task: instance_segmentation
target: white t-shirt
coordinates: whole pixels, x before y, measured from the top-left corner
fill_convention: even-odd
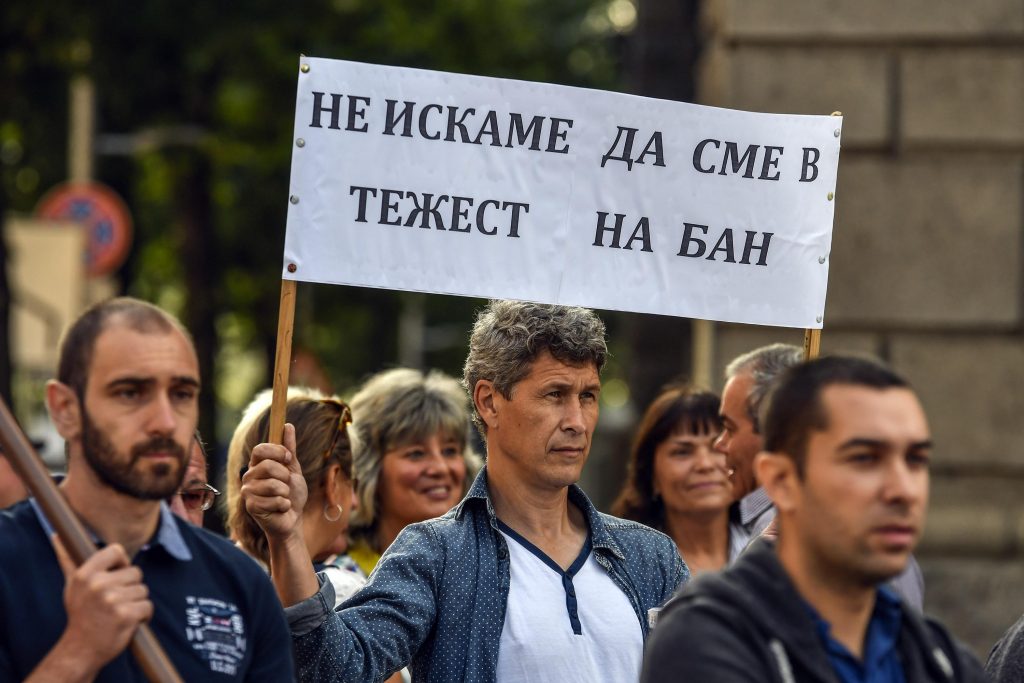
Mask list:
[[[589,538],[580,555],[566,572],[528,541],[499,521],[499,527],[509,549],[510,569],[510,588],[499,648],[496,679],[498,683],[536,683],[542,681],[591,683],[595,682],[628,683],[639,679],[643,650],[642,627],[628,598],[594,557]]]

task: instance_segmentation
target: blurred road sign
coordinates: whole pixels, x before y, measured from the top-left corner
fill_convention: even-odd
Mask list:
[[[36,211],[37,218],[74,221],[85,228],[87,239],[86,260],[88,276],[95,277],[112,273],[123,263],[131,246],[132,234],[132,223],[130,214],[122,199],[110,188],[100,183],[90,181],[82,183],[64,183],[49,191],[41,200]]]

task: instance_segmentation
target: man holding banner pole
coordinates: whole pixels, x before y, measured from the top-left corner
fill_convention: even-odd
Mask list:
[[[272,576],[291,624],[300,681],[376,681],[409,664],[415,681],[625,681],[638,679],[649,610],[660,606],[689,575],[670,538],[646,527],[599,513],[576,484],[586,461],[598,416],[599,374],[606,357],[603,323],[588,309],[495,300],[479,315],[472,333],[463,381],[472,396],[477,424],[487,442],[487,463],[464,500],[444,516],[407,527],[384,554],[365,587],[335,610],[331,583],[319,581],[301,537],[301,513],[308,495],[295,457],[295,431],[287,425],[283,445],[262,444],[255,449],[241,489],[248,509],[268,534]]]
[[[76,320],[60,342],[58,378],[47,383],[46,403],[54,424],[66,442],[68,465],[60,492],[100,549],[76,567],[35,497],[0,512],[0,681],[112,681],[143,680],[143,671],[126,649],[139,625],[147,622],[180,677],[169,680],[286,681],[294,677],[285,621],[272,587],[260,567],[226,540],[177,519],[164,501],[181,486],[198,415],[199,371],[192,340],[177,320],[154,306],[136,299],[118,298],[95,305]]]

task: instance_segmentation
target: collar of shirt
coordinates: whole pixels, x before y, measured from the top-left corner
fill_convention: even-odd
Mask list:
[[[768,509],[774,504],[762,486],[743,497],[736,505],[740,523],[745,526],[757,519]]]
[[[902,680],[902,670],[897,651],[897,645],[902,623],[902,609],[899,599],[884,585],[877,590],[875,603],[866,632],[862,659],[858,659],[844,646],[831,636],[831,627],[809,603],[804,603],[815,624],[819,638],[825,649],[831,663],[841,681],[891,681]]]
[[[608,552],[621,560],[626,559],[613,535],[606,528],[597,509],[577,485],[573,484],[568,487],[568,498],[583,513],[590,531],[591,542],[594,549]],[[456,506],[454,513],[457,518],[463,515],[468,504],[485,504],[490,523],[494,529],[499,529],[496,515],[491,501],[489,497],[485,465],[477,476],[463,501]]]
[[[157,532],[151,542],[144,545],[141,550],[146,550],[155,545],[162,547],[169,555],[180,561],[188,561],[192,560],[192,555],[176,523],[173,513],[165,501],[160,501],[160,518]],[[40,523],[48,537],[56,533],[35,498],[31,498],[30,503]],[[93,541],[99,545],[105,543],[90,530],[88,530]]]

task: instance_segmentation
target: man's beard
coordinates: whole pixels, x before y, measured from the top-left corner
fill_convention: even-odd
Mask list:
[[[133,446],[127,457],[119,453],[104,433],[94,425],[87,412],[83,409],[83,449],[86,460],[101,481],[119,493],[145,500],[163,500],[177,492],[185,475],[187,454],[184,448],[170,437],[156,437]],[[178,463],[177,471],[170,462],[157,463],[144,471],[137,471],[136,466],[143,457],[152,453],[164,453],[176,456]]]

